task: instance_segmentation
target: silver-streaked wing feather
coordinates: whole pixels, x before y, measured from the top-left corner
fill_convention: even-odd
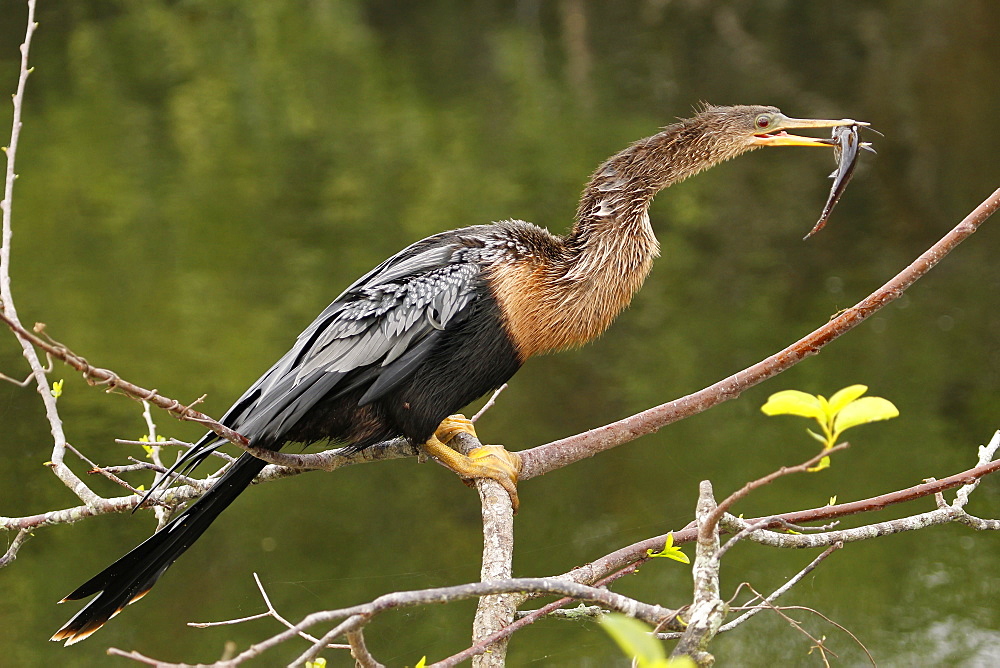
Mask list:
[[[369,384],[359,404],[376,400],[412,374],[431,349],[443,330],[481,295],[483,262],[493,261],[502,250],[479,241],[490,236],[491,226],[475,226],[432,236],[408,246],[367,273],[346,289],[298,336],[295,344],[234,403],[219,421],[251,439],[254,444],[270,447],[280,446],[284,434],[318,401],[330,393]],[[195,466],[220,445],[218,437],[210,431],[171,468],[186,471]],[[349,373],[354,381],[343,383]]]
[[[354,283],[326,308],[299,336],[294,346],[235,402],[222,421],[239,432],[241,426],[262,428],[262,420],[253,416],[272,412],[271,420],[283,411],[278,407],[291,401],[298,402],[298,414],[304,413],[303,405],[317,402],[315,390],[360,368],[378,366],[373,380],[401,362],[406,355],[430,335],[443,329],[477,298],[481,284],[481,268],[475,257],[453,232],[427,238],[407,248],[387,260]],[[379,385],[383,393],[391,389],[383,383]],[[406,367],[415,367],[411,354]],[[479,232],[481,226],[462,231]]]

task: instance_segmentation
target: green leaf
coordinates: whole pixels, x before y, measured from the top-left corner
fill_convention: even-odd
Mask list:
[[[866,385],[855,384],[842,389],[835,393],[829,400],[830,407],[833,415],[839,413],[843,408],[863,395],[868,389]]]
[[[327,664],[326,660],[322,657],[318,657],[315,661],[306,661],[306,668],[326,668]]]
[[[815,432],[810,429],[807,429],[807,432],[816,440],[822,444],[827,448],[832,447],[833,444],[829,442],[828,438]]]
[[[52,397],[58,399],[62,395],[63,389],[64,379],[59,380],[54,382],[50,391]]]
[[[414,668],[425,668],[426,664],[427,658],[428,657],[424,656],[418,662],[415,666]]]
[[[822,422],[828,424],[832,418],[833,414],[830,407],[830,404],[824,396],[820,395],[816,395],[816,398],[819,404],[823,414]]]
[[[600,623],[603,628],[616,642],[626,655],[636,658],[640,668],[653,668],[657,666],[667,665],[667,657],[661,642],[651,635],[652,629],[644,623],[619,613],[610,613],[602,618]]]
[[[817,465],[807,468],[807,471],[812,473],[821,471],[829,467],[830,467],[831,461],[829,456],[824,456]]]
[[[653,558],[667,558],[675,560],[685,564],[690,564],[690,560],[688,556],[682,552],[679,547],[673,547],[673,537],[672,532],[667,534],[664,549],[660,552],[655,552],[649,548],[647,551],[647,556]]]
[[[796,390],[786,390],[771,395],[761,409],[768,416],[781,415],[795,415],[819,420],[824,423],[826,415],[818,397]]]
[[[879,397],[862,397],[845,406],[837,415],[834,422],[834,432],[838,434],[852,427],[876,421],[891,419],[899,415],[899,411],[893,403],[886,399]]]

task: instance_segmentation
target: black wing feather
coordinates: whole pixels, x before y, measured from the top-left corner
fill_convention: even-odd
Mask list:
[[[371,383],[359,405],[377,400],[409,377],[432,350],[441,332],[479,297],[483,280],[479,263],[462,240],[463,232],[478,232],[479,226],[429,237],[405,249],[360,278],[332,302],[299,336],[295,345],[236,401],[220,421],[248,438],[255,447],[280,448],[284,436],[306,412],[324,397]],[[171,470],[190,471],[222,443],[211,431],[180,458]]]

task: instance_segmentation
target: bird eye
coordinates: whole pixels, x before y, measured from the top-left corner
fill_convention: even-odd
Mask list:
[[[771,117],[765,114],[763,114],[756,117],[755,124],[758,129],[764,129],[768,128],[771,124]]]

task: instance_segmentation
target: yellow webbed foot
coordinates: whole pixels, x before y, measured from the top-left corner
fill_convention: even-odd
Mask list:
[[[447,445],[457,433],[464,432],[476,436],[472,422],[461,415],[453,415],[442,422],[435,434],[422,447],[430,455],[464,479],[488,478],[497,481],[508,492],[515,514],[519,506],[516,484],[522,466],[521,459],[516,453],[511,453],[501,446],[481,446],[472,449],[467,456],[456,451]]]

